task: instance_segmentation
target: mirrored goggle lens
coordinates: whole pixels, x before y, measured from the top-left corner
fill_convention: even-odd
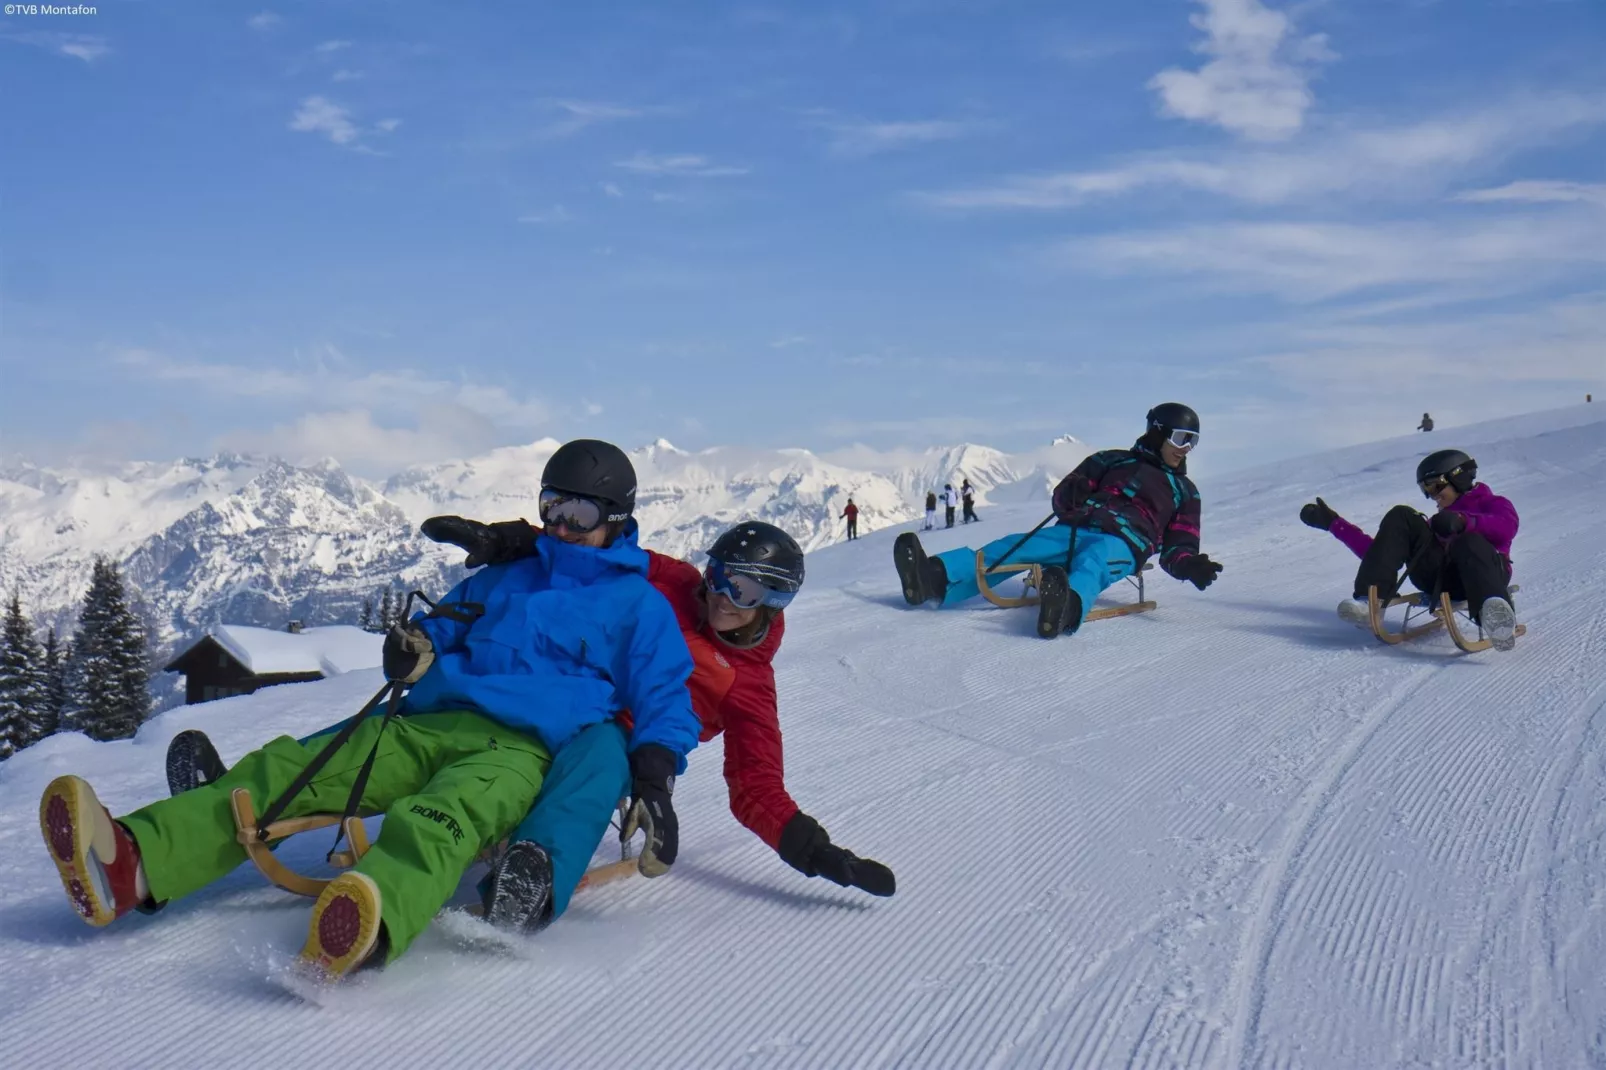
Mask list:
[[[1181,429],[1173,429],[1167,437],[1169,442],[1176,448],[1185,450],[1190,449],[1198,443],[1200,434],[1196,431]]]
[[[750,609],[765,605],[778,609],[785,608],[793,598],[793,592],[778,591],[766,586],[755,576],[732,570],[718,560],[711,559],[705,570],[705,582],[711,591],[726,596],[737,608]]]
[[[572,531],[586,533],[596,529],[605,520],[605,511],[599,502],[589,498],[565,494],[559,491],[543,490],[539,500],[540,516],[544,526],[563,525]]]
[[[1433,479],[1424,481],[1418,484],[1425,496],[1430,498],[1435,496],[1448,486],[1448,480],[1442,477],[1437,477]]]

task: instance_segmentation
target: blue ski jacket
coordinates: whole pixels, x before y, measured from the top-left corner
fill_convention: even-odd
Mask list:
[[[406,696],[404,710],[413,713],[470,708],[511,727],[535,735],[555,752],[584,728],[629,709],[634,720],[629,749],[650,743],[662,744],[678,757],[683,772],[686,754],[697,745],[702,724],[692,709],[687,684],[694,664],[670,603],[647,582],[649,556],[637,543],[637,527],[633,519],[611,546],[602,549],[568,544],[551,537],[537,538],[533,556],[480,570],[452,589],[441,608],[462,609],[461,603],[483,605],[484,613],[469,621],[421,614],[413,618],[434,644],[435,661]]]

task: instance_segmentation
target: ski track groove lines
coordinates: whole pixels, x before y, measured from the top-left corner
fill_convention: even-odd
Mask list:
[[[892,529],[810,555],[810,584],[792,611],[777,670],[790,794],[845,847],[894,866],[900,892],[889,901],[796,875],[729,816],[719,741],[696,750],[676,792],[683,846],[673,873],[579,893],[567,917],[539,936],[499,940],[461,913],[431,927],[394,966],[321,993],[286,982],[311,906],[244,871],[168,910],[93,932],[70,912],[37,834],[36,799],[55,774],[83,774],[118,814],[164,794],[162,751],[178,730],[202,727],[230,760],[277,734],[304,735],[355,710],[379,682],[366,672],[168,712],[119,744],[58,735],[0,766],[0,1022],[8,1064],[236,1068],[307,1063],[416,1068],[499,1066],[725,1068],[1364,1070],[1399,1067],[1606,1067],[1606,552],[1592,530],[1606,512],[1606,412],[1556,432],[1538,416],[1482,426],[1457,439],[1524,516],[1516,548],[1519,616],[1531,629],[1513,652],[1458,656],[1444,636],[1389,648],[1335,618],[1356,562],[1334,539],[1297,523],[1298,506],[1318,493],[1358,524],[1408,501],[1421,436],[1349,449],[1256,473],[1204,480],[1204,548],[1228,568],[1207,593],[1151,572],[1157,612],[1093,623],[1072,638],[1038,640],[1031,610],[904,607],[891,566]],[[932,552],[1032,526],[1044,504],[989,508],[983,528],[923,534]],[[330,836],[319,832],[281,849],[294,865],[316,866]],[[473,900],[476,869],[460,888],[453,909]]]

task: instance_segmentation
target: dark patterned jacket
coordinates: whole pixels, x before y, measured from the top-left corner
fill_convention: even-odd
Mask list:
[[[1060,523],[1089,528],[1118,536],[1132,546],[1138,567],[1158,549],[1160,567],[1178,579],[1177,565],[1200,550],[1201,500],[1198,491],[1186,474],[1186,462],[1174,470],[1167,467],[1157,453],[1141,441],[1129,449],[1102,450],[1087,457],[1056,486],[1053,496],[1053,509]]]

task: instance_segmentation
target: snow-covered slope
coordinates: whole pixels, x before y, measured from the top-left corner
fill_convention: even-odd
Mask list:
[[[541,470],[559,442],[546,439],[465,460],[411,469],[376,487],[349,476],[331,461],[301,468],[279,460],[230,454],[164,465],[130,464],[115,473],[52,471],[20,462],[0,470],[0,590],[21,592],[26,610],[41,624],[70,627],[96,553],[121,563],[163,655],[175,640],[218,622],[281,628],[291,618],[311,624],[355,623],[362,602],[387,585],[440,593],[459,577],[460,552],[440,548],[417,535],[417,523],[432,514],[453,513],[484,518],[536,517]],[[639,477],[638,515],[646,541],[673,554],[695,555],[737,519],[758,518],[778,523],[812,550],[839,540],[845,532],[840,516],[850,495],[860,508],[860,530],[871,531],[917,516],[927,485],[969,477],[986,505],[989,491],[1008,501],[1044,494],[1044,483],[1072,467],[1088,450],[1068,436],[1044,450],[1013,456],[975,445],[908,455],[853,451],[849,460],[823,458],[805,450],[712,449],[690,454],[662,440],[632,453]]]
[[[230,760],[276,732],[305,733],[355,708],[379,681],[367,672],[169,712],[123,743],[54,737],[0,766],[0,1023],[8,1064],[100,1067],[438,1066],[667,1067],[1588,1067],[1606,1063],[1606,816],[1606,546],[1606,409],[1577,408],[1442,434],[1387,441],[1205,483],[1205,546],[1227,569],[1207,593],[1159,577],[1156,613],[1092,624],[1072,639],[1036,640],[1029,611],[907,609],[890,568],[891,529],[815,553],[778,664],[790,791],[844,845],[896,868],[900,892],[885,901],[798,876],[728,816],[718,742],[699,748],[675,795],[682,818],[682,858],[668,877],[586,890],[553,928],[499,953],[468,942],[461,914],[438,922],[399,963],[306,1005],[277,985],[278,961],[301,946],[309,906],[244,871],[160,913],[93,932],[70,912],[36,830],[36,798],[54,774],[85,774],[119,812],[162,795],[164,745],[182,727],[204,726]],[[1512,653],[1458,656],[1443,637],[1389,649],[1334,618],[1355,561],[1333,538],[1298,524],[1298,506],[1317,492],[1352,520],[1370,524],[1395,502],[1421,503],[1410,477],[1421,451],[1454,444],[1472,449],[1488,482],[1517,502],[1524,523],[1514,551],[1527,636]],[[982,526],[934,534],[933,549],[1021,530],[1040,519],[1043,503],[989,509]],[[283,848],[295,864],[312,867],[330,839],[320,832]]]

